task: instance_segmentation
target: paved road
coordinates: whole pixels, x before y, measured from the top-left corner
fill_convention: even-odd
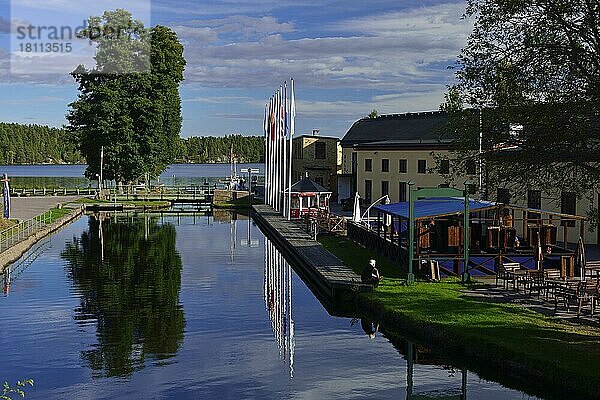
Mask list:
[[[15,197],[11,198],[11,218],[22,220],[26,220],[43,213],[49,209],[56,207],[57,204],[70,202],[78,199],[82,196],[46,196],[44,197]]]

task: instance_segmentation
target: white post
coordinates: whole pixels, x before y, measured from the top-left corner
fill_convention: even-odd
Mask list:
[[[292,141],[293,143],[293,136],[295,132],[295,102],[294,85],[294,81],[295,80],[291,79],[290,86],[290,112],[289,114],[290,118],[289,127],[290,125],[289,150],[289,164],[288,187],[289,192],[288,213],[288,220],[292,219],[291,218],[291,208],[292,196],[291,192],[292,182],[292,174],[293,152]]]

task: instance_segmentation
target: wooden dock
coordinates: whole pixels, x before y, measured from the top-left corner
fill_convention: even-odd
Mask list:
[[[339,259],[324,248],[306,232],[298,222],[288,221],[268,205],[254,205],[254,218],[270,240],[274,242],[288,260],[298,268],[297,272],[303,279],[307,280],[324,295],[334,297],[340,292],[349,291],[372,291],[372,286],[361,283],[360,276],[350,269]]]

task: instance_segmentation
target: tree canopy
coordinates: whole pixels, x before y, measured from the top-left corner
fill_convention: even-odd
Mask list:
[[[458,83],[448,91],[443,109],[450,113],[449,129],[444,133],[455,138],[460,161],[478,158],[479,133],[483,135],[483,156],[490,188],[505,187],[521,191],[530,187],[555,192],[562,190],[574,192],[581,196],[600,183],[600,120],[600,35],[598,25],[600,18],[600,2],[587,0],[467,0],[467,16],[475,19],[474,29],[459,57],[456,76]]]
[[[72,74],[79,86],[80,93],[77,101],[71,103],[67,118],[70,124],[68,128],[76,136],[80,150],[88,165],[85,176],[94,180],[100,169],[100,149],[104,147],[104,178],[121,182],[132,182],[146,174],[157,176],[174,160],[179,149],[179,134],[181,127],[181,102],[178,90],[186,63],[183,57],[183,47],[173,31],[163,25],[148,29],[139,21],[133,19],[130,13],[124,10],[107,11],[100,17],[90,17],[87,29],[80,34],[97,43],[96,66],[90,70],[81,64]]]
[[[68,132],[62,129],[39,125],[27,125],[12,123],[0,123],[0,164],[40,164],[47,163],[51,164],[74,163],[81,163],[83,160]]]

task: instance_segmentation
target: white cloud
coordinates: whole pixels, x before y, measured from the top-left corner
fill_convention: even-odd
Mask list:
[[[401,90],[408,85],[437,83],[443,85],[451,78],[452,73],[446,70],[446,66],[452,64],[464,44],[471,29],[470,23],[461,19],[465,3],[450,3],[442,5],[345,20],[327,27],[328,31],[338,33],[331,36],[309,37],[288,40],[282,35],[294,29],[293,25],[271,18],[263,19],[237,16],[216,20],[194,20],[186,23],[187,29],[181,31],[182,39],[187,42],[186,53],[188,64],[186,76],[189,82],[215,87],[267,87],[290,76],[314,88],[372,88],[394,90]],[[209,24],[212,32],[216,32],[219,40],[195,39],[196,31],[207,29],[203,24]],[[227,35],[233,32],[247,40],[225,42]],[[247,37],[259,37],[251,41]]]

